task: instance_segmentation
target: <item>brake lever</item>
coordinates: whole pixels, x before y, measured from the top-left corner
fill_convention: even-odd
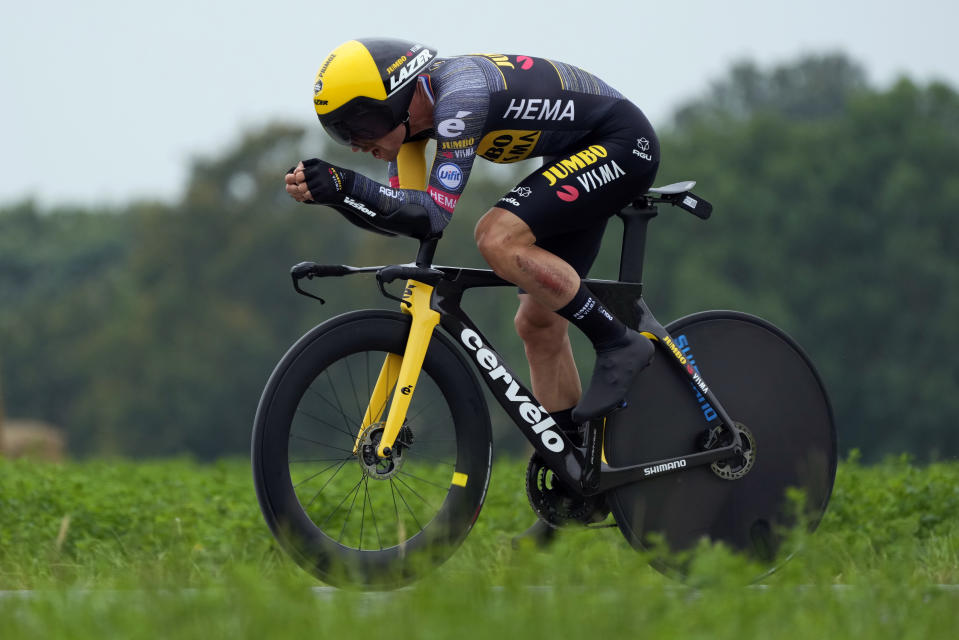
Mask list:
[[[309,262],[304,262],[298,264],[291,268],[291,276],[293,287],[297,293],[313,299],[318,300],[321,304],[325,304],[325,300],[317,296],[306,291],[299,286],[299,281],[305,278],[310,280],[314,277],[317,264]]]
[[[412,308],[412,304],[408,301],[398,297],[388,292],[385,287],[385,283],[383,279],[377,276],[377,282],[382,295],[387,298],[397,301],[403,304],[407,305],[408,308]]]

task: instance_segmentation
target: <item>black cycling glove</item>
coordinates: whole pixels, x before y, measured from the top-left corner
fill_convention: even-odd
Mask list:
[[[342,169],[320,159],[312,158],[302,162],[307,185],[311,195],[313,203],[324,204],[341,204],[352,186],[353,178],[353,171]]]

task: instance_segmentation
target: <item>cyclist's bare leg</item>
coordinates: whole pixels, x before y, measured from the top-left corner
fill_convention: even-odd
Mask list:
[[[591,341],[597,352],[597,360],[589,387],[573,410],[572,417],[581,422],[607,413],[621,403],[632,380],[638,372],[650,362],[654,352],[652,342],[634,331],[630,331],[584,286],[576,270],[561,258],[535,245],[536,237],[526,222],[508,210],[494,207],[485,214],[476,225],[475,237],[480,253],[497,274],[525,290],[531,299],[549,311],[554,311],[577,326]]]
[[[525,290],[534,301],[552,312],[560,309],[571,301],[580,287],[580,279],[574,268],[557,256],[535,245],[536,239],[528,225],[516,215],[504,209],[494,207],[482,217],[476,226],[475,237],[480,253],[495,272],[501,277]]]
[[[523,342],[529,366],[532,391],[545,409],[552,413],[569,409],[578,402],[581,394],[581,384],[573,356],[568,331],[568,321],[538,303],[525,293],[518,295],[520,303],[514,321],[517,333]],[[547,547],[555,538],[556,530],[537,517],[530,527],[514,537],[512,541],[515,548],[529,543],[538,547]]]
[[[579,376],[574,360],[568,333],[568,322],[557,314],[536,302],[528,294],[522,293],[519,297],[520,303],[514,321],[517,333],[523,341],[530,371],[530,379],[533,393],[547,411],[552,412],[568,409],[576,405],[582,392]]]

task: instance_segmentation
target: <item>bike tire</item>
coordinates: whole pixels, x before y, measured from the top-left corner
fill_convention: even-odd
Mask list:
[[[762,319],[739,312],[709,311],[686,316],[668,325],[667,330],[714,391],[733,421],[745,425],[755,437],[755,464],[745,476],[733,480],[722,478],[708,465],[665,474],[613,489],[607,494],[608,504],[622,533],[634,548],[650,550],[665,542],[669,550],[652,563],[663,573],[683,575],[686,565],[678,553],[695,547],[703,537],[744,552],[771,568],[796,550],[782,547],[792,529],[801,518],[814,531],[825,511],[833,486],[837,461],[837,438],[831,407],[823,383],[807,355],[788,335]],[[706,426],[708,409],[697,400],[697,392],[665,349],[638,378],[630,391],[627,408],[608,419],[604,443],[609,464],[618,467],[665,459],[699,450],[698,442]],[[805,506],[798,511],[786,495],[791,487],[805,492]]]
[[[410,442],[391,476],[372,475],[353,450],[371,392],[387,354],[403,354],[410,326],[410,316],[388,311],[368,310],[344,314],[319,325],[300,339],[279,362],[268,382],[259,403],[252,436],[252,465],[256,492],[263,516],[276,539],[301,567],[329,584],[367,588],[392,588],[407,583],[445,561],[467,536],[483,505],[490,474],[492,437],[486,402],[468,364],[445,335],[434,332],[399,439]]]

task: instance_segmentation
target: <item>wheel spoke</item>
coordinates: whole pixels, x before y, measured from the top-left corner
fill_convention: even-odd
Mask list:
[[[338,512],[340,508],[350,497],[350,496],[355,494],[362,482],[362,477],[350,491],[346,493],[342,499],[337,505],[318,526],[318,527],[322,529],[330,519],[334,515]]]
[[[369,477],[365,476],[363,485],[364,499],[361,508],[361,519],[360,532],[358,544],[358,549],[363,549],[363,543],[365,524],[366,507],[369,497]]]
[[[360,403],[357,391],[357,386],[354,380],[350,363],[350,358],[344,359],[350,384],[349,387],[353,392],[353,397],[357,411],[356,416],[364,416],[364,410],[360,408]]]
[[[437,404],[438,400],[434,400],[422,408],[418,408],[417,413],[412,417],[408,417],[407,419],[409,423],[413,423],[424,413],[432,407]],[[450,412],[446,412],[446,419],[439,423],[444,424],[448,424],[452,423],[451,417],[449,413]]]
[[[379,532],[377,519],[375,514],[375,510],[373,505],[373,501],[368,491],[366,497],[369,503],[371,518],[376,536],[377,542],[381,551],[383,548],[382,540]]]
[[[329,470],[337,466],[342,467],[344,463],[348,461],[348,459],[344,459],[333,463],[322,470],[313,474],[305,479],[296,484],[293,485],[294,490],[295,489],[324,473]]]
[[[328,369],[320,375],[325,375],[328,387],[333,396],[335,403],[330,401],[325,395],[314,389],[312,384],[309,388],[314,395],[322,400],[341,416],[346,426],[345,433],[354,439],[356,434],[349,426],[353,421],[345,412],[339,399],[339,394],[338,394]],[[334,429],[333,425],[327,425]]]
[[[450,467],[455,467],[455,463],[452,463],[447,460],[433,457],[423,454],[419,447],[415,451],[410,453],[414,455],[417,460],[421,459],[445,466]],[[421,444],[418,441],[417,444]]]
[[[340,535],[340,536],[336,541],[342,543],[342,539],[344,535],[358,495],[360,487],[364,482],[364,480],[368,480],[368,476],[363,476],[351,492],[353,498],[344,520]],[[362,527],[361,529],[359,547],[357,548],[362,548]]]
[[[403,495],[399,488],[394,485],[392,478],[390,481],[391,485],[395,488],[397,494],[406,507],[406,508],[413,520],[420,532],[423,528],[420,524],[416,516],[405,497]],[[398,516],[398,525],[400,521]]]
[[[430,480],[425,479],[410,473],[402,471],[399,471],[398,474],[431,485],[440,489],[448,489],[448,487],[443,485],[438,484]]]
[[[417,497],[425,504],[432,509],[435,506],[427,500],[421,495],[398,475],[394,476],[398,482],[402,484],[405,487]]]
[[[354,434],[338,426],[332,424],[300,408],[297,409],[297,414],[303,415],[312,420],[350,437],[354,437]],[[324,399],[329,405],[328,400]]]
[[[354,455],[352,449],[348,449],[334,446],[329,444],[301,436],[297,435],[290,435],[291,439],[295,439],[302,440],[306,442],[338,451],[342,451],[352,456]]]
[[[340,465],[336,472],[332,475],[316,493],[310,501],[306,506],[310,508],[316,499],[330,483],[336,476],[343,467],[347,461],[344,461],[344,463]]]

